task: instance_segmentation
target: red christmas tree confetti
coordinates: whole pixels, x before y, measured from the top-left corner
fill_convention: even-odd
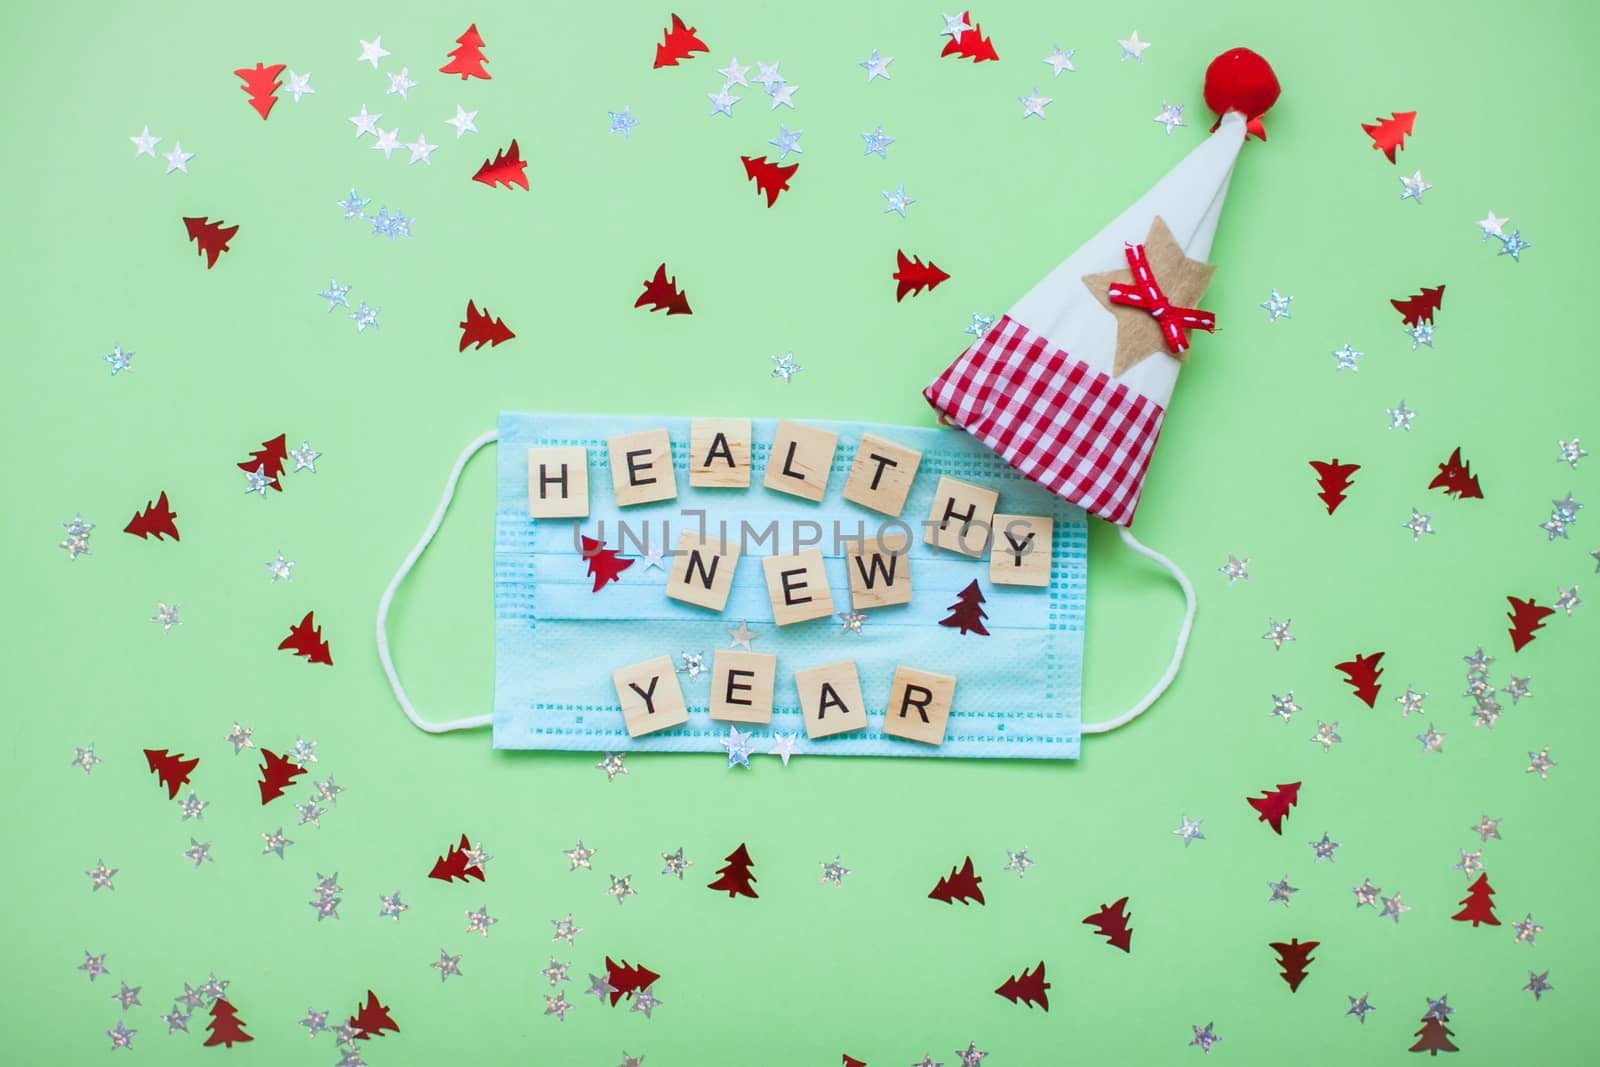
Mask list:
[[[150,771],[158,775],[158,780],[168,788],[170,799],[175,799],[181,787],[190,781],[189,776],[199,762],[199,758],[185,759],[181,753],[169,754],[167,749],[144,749]]]
[[[291,650],[296,656],[306,656],[308,663],[329,665],[333,663],[328,642],[321,637],[321,628],[314,625],[314,612],[308,611],[300,622],[291,628],[289,635],[277,646],[279,650]]]
[[[1470,921],[1475,929],[1482,923],[1498,926],[1500,922],[1493,913],[1494,905],[1492,899],[1494,892],[1488,881],[1486,873],[1481,875],[1469,888],[1467,897],[1457,902],[1465,906],[1451,918],[1456,921]]]
[[[241,68],[233,71],[245,83],[240,87],[249,97],[249,103],[265,121],[277,101],[276,92],[282,86],[282,82],[276,80],[285,68],[285,64],[275,64],[270,67],[264,67],[259,61],[254,68]]]
[[[481,50],[484,43],[473,23],[456,41],[459,47],[447,53],[452,59],[439,71],[448,74],[459,74],[463,81],[472,77],[489,80],[491,76],[484,68],[485,60]]]
[[[176,515],[170,509],[166,493],[163,491],[156,502],[148,502],[144,510],[136,513],[123,531],[145,539],[153,535],[158,541],[168,536],[175,541],[179,540],[179,533],[174,522]]]
[[[663,43],[656,46],[656,53],[653,69],[669,66],[676,66],[679,60],[689,60],[695,52],[708,53],[708,47],[695,36],[696,32],[695,27],[686,27],[682,19],[674,12],[671,16],[671,25],[664,33]]]
[[[753,862],[743,842],[734,851],[725,857],[725,865],[716,872],[719,876],[714,882],[708,884],[708,888],[717,891],[726,891],[731,899],[738,895],[754,898],[759,897],[751,885],[757,880],[751,872]]]
[[[1426,1051],[1435,1056],[1439,1051],[1454,1052],[1460,1050],[1449,1040],[1453,1033],[1441,1018],[1431,1014],[1423,1017],[1421,1028],[1413,1033],[1420,1039],[1408,1050],[1415,1052]]]
[[[970,58],[975,63],[987,60],[997,61],[998,57],[990,39],[982,35],[981,24],[971,21],[969,12],[964,12],[960,21],[972,27],[952,37],[946,44],[940,54],[943,57],[956,56],[960,58]]]
[[[247,1042],[254,1039],[242,1028],[247,1024],[237,1017],[237,1010],[226,998],[218,998],[211,1006],[211,1020],[205,1028],[211,1032],[204,1044],[205,1048],[221,1044],[230,1049],[235,1042]]]
[[[366,1002],[349,1020],[350,1025],[360,1031],[353,1036],[361,1040],[367,1040],[374,1036],[382,1036],[385,1031],[399,1033],[400,1029],[389,1013],[389,1006],[381,1005],[375,993],[369,989]]]
[[[1041,960],[1035,968],[1030,971],[1025,969],[1021,974],[1009,978],[994,991],[1014,1004],[1021,1002],[1030,1008],[1036,1004],[1047,1013],[1049,1008],[1047,991],[1052,986],[1045,978],[1045,963]]]
[[[470,865],[467,853],[473,849],[467,835],[463,832],[458,845],[451,847],[444,856],[438,857],[429,875],[430,878],[448,882],[459,879],[464,882],[472,876],[481,882],[486,878],[480,866]]]
[[[985,601],[976,579],[975,579],[958,594],[958,601],[946,607],[952,614],[939,621],[939,625],[958,629],[964,635],[971,632],[986,636],[990,634],[981,621],[987,617],[981,606]]]
[[[282,491],[280,478],[283,472],[284,463],[288,456],[285,434],[281,434],[271,440],[263,442],[260,449],[251,452],[250,460],[238,463],[237,467],[249,474],[261,469],[264,476],[271,480],[272,487],[278,491]]]
[[[1373,149],[1383,151],[1390,164],[1396,163],[1395,153],[1399,149],[1403,149],[1405,138],[1412,133],[1416,112],[1392,112],[1389,119],[1376,118],[1373,124],[1362,123],[1361,127],[1373,141]]]
[[[595,540],[583,535],[581,539],[583,558],[588,561],[588,573],[594,580],[592,592],[598,592],[609,581],[619,581],[620,573],[634,564],[635,560],[619,558],[618,551],[604,548],[605,542]]]
[[[1442,284],[1434,288],[1423,287],[1420,293],[1400,300],[1391,299],[1390,303],[1402,316],[1403,322],[1407,327],[1433,323],[1433,314],[1442,306],[1442,298],[1445,286]]]
[[[1247,802],[1258,811],[1258,821],[1268,822],[1276,833],[1281,834],[1282,821],[1296,803],[1300,782],[1281,784],[1274,790],[1264,790],[1262,798],[1247,797]]]
[[[1354,660],[1336,664],[1336,669],[1345,675],[1345,681],[1354,688],[1356,696],[1370,708],[1375,707],[1375,703],[1381,687],[1378,681],[1383,669],[1378,665],[1384,656],[1383,651],[1368,655],[1357,654]]]
[[[1506,615],[1512,624],[1509,631],[1514,651],[1519,651],[1535,638],[1535,632],[1543,628],[1545,618],[1553,614],[1555,609],[1538,605],[1531,599],[1523,600],[1508,595],[1507,599],[1513,610]]]
[[[458,351],[464,351],[470,345],[475,345],[479,350],[486,344],[494,347],[507,340],[514,338],[515,334],[504,324],[503,320],[491,317],[487,311],[480,311],[470,299],[466,313],[466,319],[458,324],[462,331]]]
[[[1306,968],[1315,958],[1308,955],[1320,945],[1318,941],[1299,942],[1297,938],[1292,938],[1289,943],[1273,942],[1268,945],[1278,956],[1277,962],[1281,969],[1281,975],[1292,991],[1296,991],[1306,976]]]
[[[1327,462],[1313,460],[1309,462],[1317,474],[1320,491],[1318,495],[1326,506],[1328,515],[1332,515],[1345,498],[1344,491],[1349,487],[1353,473],[1361,468],[1357,464],[1342,464],[1335,458]]]
[[[613,987],[610,996],[610,1002],[613,1007],[625,996],[631,999],[635,993],[647,989],[660,978],[659,974],[642,965],[629,965],[625,959],[619,962],[607,956],[605,960],[608,984]]]
[[[1428,489],[1443,489],[1447,496],[1453,496],[1462,499],[1484,499],[1477,476],[1471,473],[1470,462],[1461,460],[1461,447],[1457,446],[1446,461],[1438,465],[1439,473],[1429,482]]]
[[[1128,924],[1130,917],[1124,911],[1128,898],[1124,896],[1111,905],[1101,905],[1098,911],[1083,919],[1082,923],[1096,927],[1099,933],[1107,938],[1110,945],[1131,953],[1131,930]]]
[[[950,875],[940,878],[928,897],[951,905],[958,899],[965,905],[974,900],[981,905],[986,904],[980,886],[982,877],[975,875],[973,863],[969,855],[959,869],[952,867]]]
[[[514,138],[507,149],[498,151],[492,161],[486,159],[483,164],[473,176],[473,180],[484,184],[492,188],[501,183],[508,189],[514,184],[527,191],[529,186],[525,171],[527,163],[520,159],[518,142]]]
[[[258,783],[261,800],[263,805],[283,795],[285,789],[291,785],[295,779],[305,774],[305,769],[292,763],[286,758],[264,748],[262,753],[266,761],[258,767],[262,775]]]
[[[229,250],[229,243],[239,229],[237,225],[229,227],[219,222],[209,222],[206,217],[183,217],[189,239],[197,243],[197,254],[207,256],[207,270],[214,266],[220,254]]]
[[[650,312],[666,309],[668,316],[679,314],[693,314],[685,294],[677,288],[675,276],[669,279],[666,273],[665,263],[661,263],[653,277],[645,282],[643,292],[636,301],[634,307],[639,308],[651,303]]]
[[[797,170],[799,163],[785,166],[775,162],[769,162],[765,156],[752,157],[740,156],[748,179],[756,181],[758,192],[765,193],[769,209],[774,205],[780,193],[789,189],[788,181]]]
[[[903,251],[897,250],[897,270],[892,276],[898,283],[895,299],[900,303],[907,294],[918,295],[926,288],[930,292],[950,276],[931,261],[925,264],[921,262],[919,257],[907,258]]]

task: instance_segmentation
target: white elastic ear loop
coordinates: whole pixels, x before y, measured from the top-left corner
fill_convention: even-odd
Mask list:
[[[396,701],[413,724],[428,733],[441,733],[480,727],[491,724],[492,715],[475,716],[438,723],[427,722],[417,714],[400,681],[391,656],[387,631],[387,616],[396,592],[437,533],[452,501],[457,484],[468,461],[480,450],[497,439],[497,431],[491,430],[474,439],[457,457],[436,510],[420,538],[400,566],[380,598],[376,620],[376,646],[379,657]]]
[[[1136,552],[1155,562],[1170,573],[1182,589],[1186,602],[1184,618],[1175,643],[1173,654],[1164,674],[1148,692],[1132,707],[1114,719],[1081,725],[1081,734],[1094,734],[1112,731],[1128,723],[1148,709],[1171,685],[1180,667],[1192,629],[1196,608],[1194,589],[1184,572],[1167,557],[1145,546],[1135,538],[1127,527],[1120,527],[1119,532],[1123,542]]]

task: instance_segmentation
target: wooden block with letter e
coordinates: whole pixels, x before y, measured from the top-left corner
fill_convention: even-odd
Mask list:
[[[676,485],[668,431],[660,429],[608,438],[609,462],[615,498],[618,505],[624,507],[676,498]]]
[[[764,557],[762,561],[765,578],[776,625],[783,626],[829,616],[835,611],[825,572],[823,554],[819,548],[810,548],[795,554]]]
[[[711,719],[730,722],[764,724],[770,722],[772,712],[777,656],[773,654],[723,649],[718,649],[714,655],[711,676],[710,711]]]

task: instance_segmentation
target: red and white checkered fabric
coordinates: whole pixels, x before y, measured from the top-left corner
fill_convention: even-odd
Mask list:
[[[1047,339],[1005,315],[924,390],[925,399],[948,420],[978,438],[1028,478],[1107,521],[1127,527],[1133,520],[1146,470],[1158,438],[1164,414],[1163,407],[1053,346]]]

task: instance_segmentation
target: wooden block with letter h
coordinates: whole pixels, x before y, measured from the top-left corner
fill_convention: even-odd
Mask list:
[[[583,445],[528,448],[529,516],[533,518],[587,517],[589,508],[587,449]]]
[[[676,485],[668,430],[659,429],[608,438],[609,463],[614,493],[618,506],[626,507],[676,498]]]

